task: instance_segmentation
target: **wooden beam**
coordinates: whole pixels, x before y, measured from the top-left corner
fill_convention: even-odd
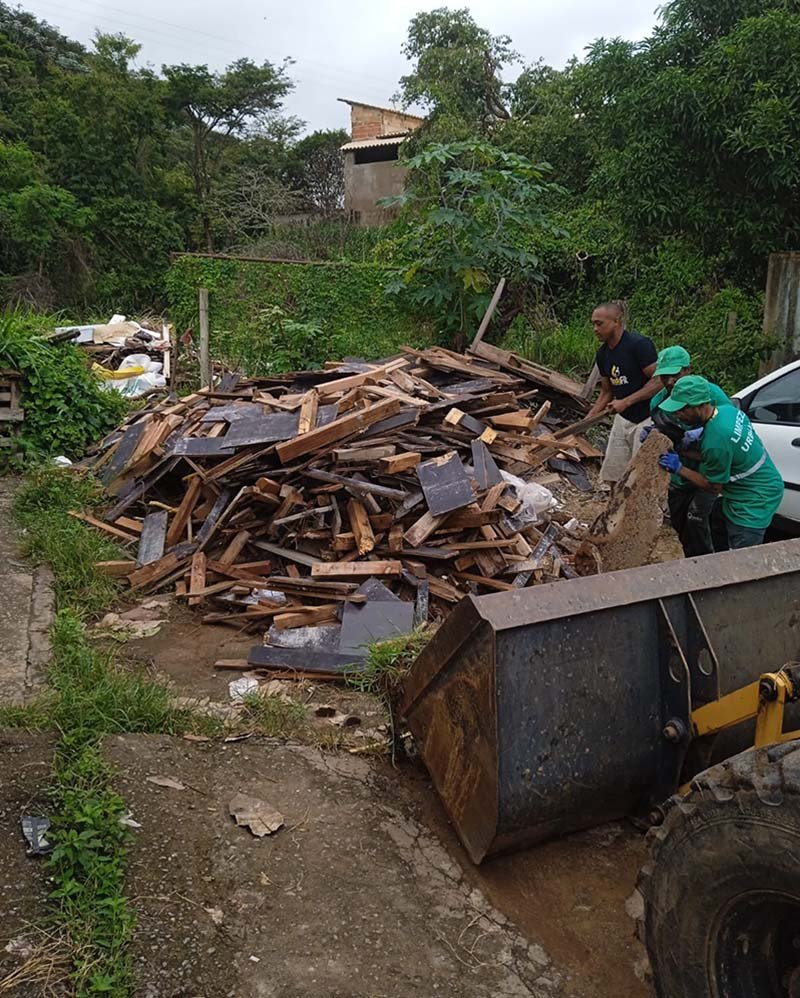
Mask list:
[[[209,347],[210,334],[209,329],[209,318],[208,289],[200,288],[198,292],[199,323],[200,329],[200,374],[202,386],[210,388],[212,384],[212,371]]]
[[[393,560],[383,561],[363,561],[343,562],[335,563],[318,562],[311,566],[311,578],[320,578],[386,576],[399,576],[402,572],[402,562]]]
[[[474,349],[481,341],[488,327],[504,289],[506,281],[504,277],[501,277],[498,283],[475,336],[472,342],[471,349]]]
[[[284,464],[298,457],[312,452],[365,429],[377,422],[398,412],[401,404],[398,400],[388,399],[377,403],[363,410],[359,410],[339,418],[324,426],[308,432],[276,446],[275,451],[280,461]]]
[[[189,598],[189,605],[195,605],[201,602],[203,598],[199,593],[205,588],[206,582],[207,559],[205,553],[201,551],[196,551],[192,558],[190,573]]]
[[[367,554],[375,548],[375,536],[365,506],[357,499],[348,500],[347,509],[351,527],[355,538],[357,550],[359,555]]]

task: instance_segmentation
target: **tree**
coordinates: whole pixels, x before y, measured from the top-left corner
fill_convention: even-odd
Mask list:
[[[258,133],[275,117],[285,96],[291,91],[293,84],[287,75],[288,61],[277,67],[266,61],[260,66],[248,59],[239,59],[221,73],[211,72],[206,65],[192,66],[185,64],[162,67],[168,88],[168,104],[179,118],[187,122],[191,130],[192,144],[191,168],[200,214],[204,241],[207,249],[213,250],[212,225],[208,203],[212,189],[215,168],[224,149],[235,139]]]
[[[394,252],[403,264],[401,275],[388,290],[404,296],[414,305],[436,313],[442,328],[450,334],[455,348],[462,349],[467,332],[485,311],[492,284],[502,277],[517,284],[543,281],[535,246],[537,236],[559,233],[541,202],[554,186],[545,179],[550,167],[502,150],[483,140],[471,140],[447,145],[433,144],[406,162],[410,173],[425,172],[426,181],[403,195],[380,202],[387,206],[403,206]]]
[[[488,133],[496,123],[509,117],[508,104],[509,90],[499,74],[503,67],[516,61],[518,57],[511,47],[511,39],[504,35],[494,36],[478,26],[466,8],[455,10],[439,8],[416,15],[410,23],[408,38],[402,49],[404,55],[415,63],[413,71],[400,79],[400,96],[405,107],[418,103],[427,110],[430,125],[447,122],[458,130],[458,123],[466,124],[467,131]]]
[[[324,214],[329,215],[341,210],[344,204],[344,162],[341,147],[350,140],[348,133],[343,130],[314,131],[296,143],[289,152],[287,171],[287,179],[290,186]]]

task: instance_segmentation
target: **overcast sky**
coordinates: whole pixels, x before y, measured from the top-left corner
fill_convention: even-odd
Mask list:
[[[417,0],[227,0],[199,3],[194,0],[68,0],[22,0],[21,6],[58,27],[66,35],[88,45],[95,30],[126,33],[142,45],[139,62],[159,69],[163,63],[205,63],[218,70],[240,57],[277,62],[288,56],[296,61],[290,72],[296,84],[286,109],[306,122],[309,129],[349,127],[349,109],[335,100],[338,96],[381,105],[388,104],[408,66],[400,52],[410,18],[417,12],[443,6],[455,8],[468,6],[478,24],[496,34],[508,34],[526,63],[541,58],[558,68],[599,36],[641,39],[655,23],[655,6],[661,0],[479,0],[448,3]]]

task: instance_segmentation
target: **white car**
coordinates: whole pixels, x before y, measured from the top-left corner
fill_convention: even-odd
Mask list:
[[[800,532],[800,359],[771,373],[734,395],[733,399],[747,415],[784,480],[785,495],[772,524],[777,527],[794,533]]]

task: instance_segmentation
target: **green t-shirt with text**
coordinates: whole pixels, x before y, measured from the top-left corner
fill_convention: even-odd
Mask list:
[[[731,401],[722,389],[714,383],[709,382],[711,397],[710,401],[716,406],[733,405]],[[669,394],[666,388],[662,388],[650,401],[650,411],[653,412]],[[670,485],[676,488],[693,488],[692,484],[675,474],[670,474]],[[698,470],[698,462],[682,458],[683,464],[691,470]],[[683,424],[676,420],[681,426]],[[686,429],[691,428],[686,425]]]
[[[755,529],[762,529],[768,526],[783,497],[784,485],[781,477],[745,413],[733,406],[720,406],[706,425],[701,440],[701,460],[699,471],[710,482],[722,485],[722,509],[726,518],[737,525]]]

